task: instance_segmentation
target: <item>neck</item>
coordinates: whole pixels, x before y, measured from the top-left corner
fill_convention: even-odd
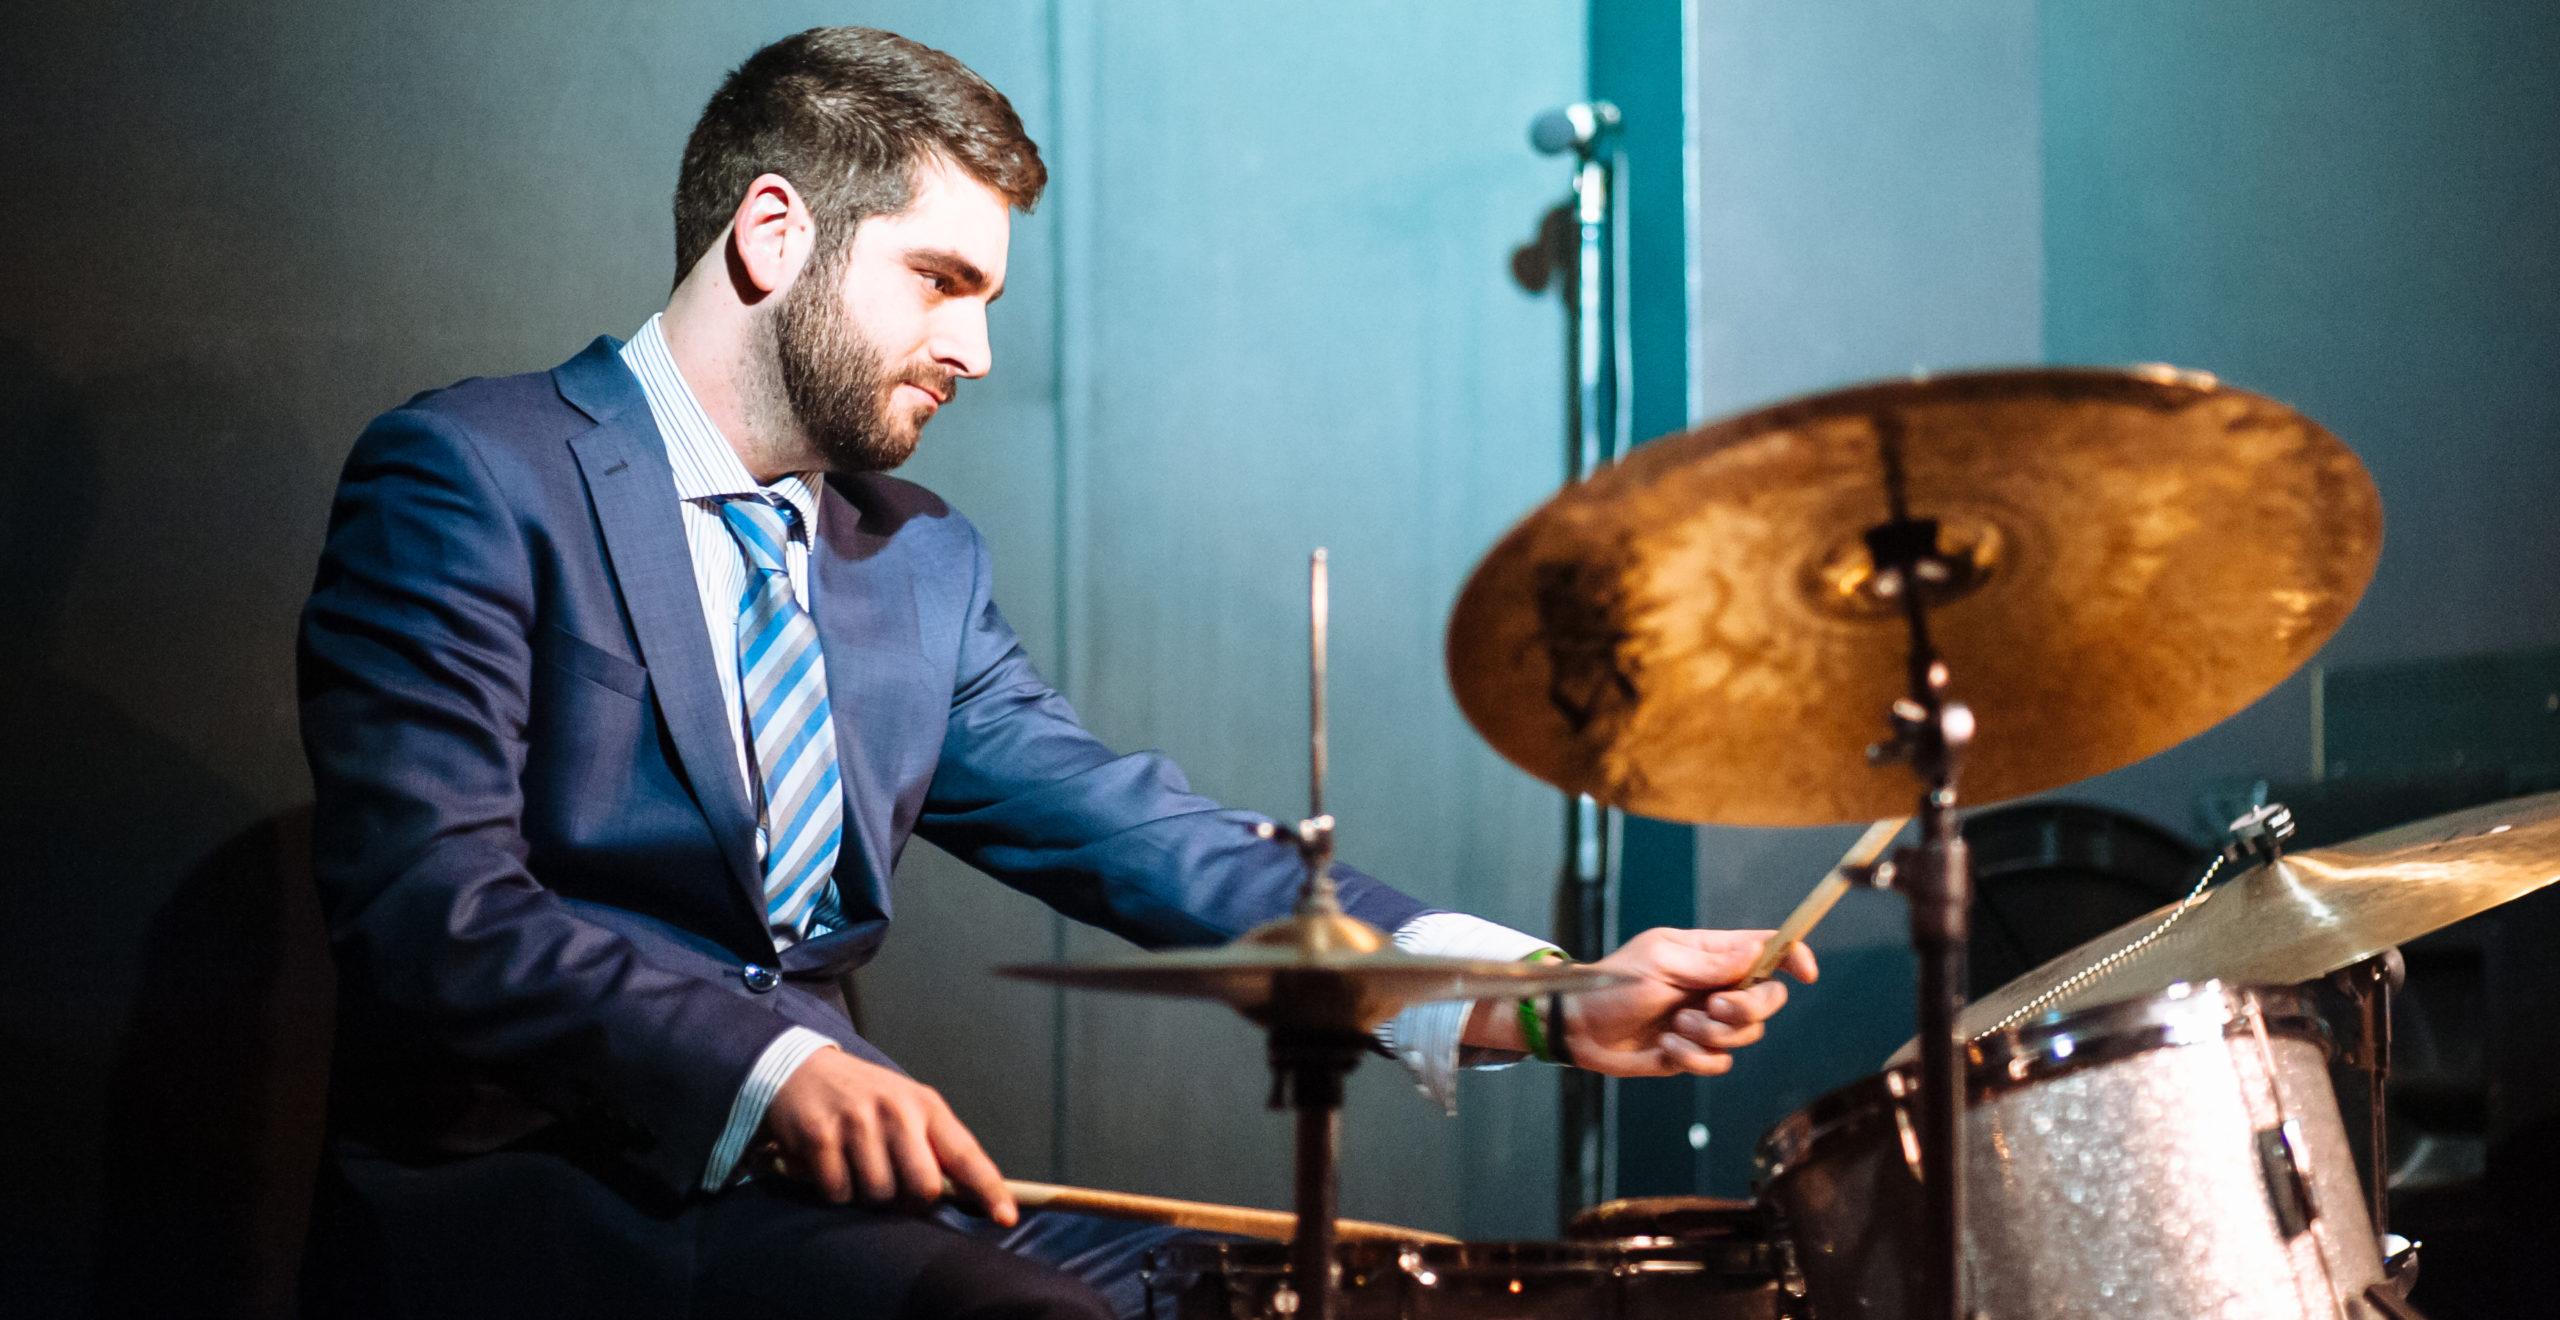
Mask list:
[[[806,447],[782,400],[769,337],[754,313],[733,296],[690,277],[677,287],[661,317],[661,332],[686,385],[748,471],[762,485],[813,465],[797,461]]]

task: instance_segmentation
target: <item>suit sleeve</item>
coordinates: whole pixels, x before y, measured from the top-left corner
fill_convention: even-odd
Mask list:
[[[563,1114],[601,1108],[637,1135],[632,1157],[679,1189],[697,1185],[735,1097],[756,1059],[787,1025],[739,993],[644,962],[628,939],[579,916],[528,871],[520,818],[535,590],[524,531],[477,451],[449,420],[416,410],[386,415],[360,439],[342,477],[316,584],[302,619],[299,654],[302,731],[316,789],[315,861],[325,917],[342,974],[393,1022],[482,1067],[527,1098]]]
[[[990,565],[983,541],[968,529],[973,577],[959,647],[959,665],[945,744],[917,830],[936,844],[1069,916],[1149,947],[1218,944],[1290,909],[1304,871],[1294,849],[1254,837],[1257,814],[1227,810],[1193,792],[1174,763],[1157,753],[1116,755],[1084,729],[1070,705],[1039,675],[992,599]],[[1347,866],[1334,868],[1346,911],[1392,932],[1429,909],[1410,897]]]

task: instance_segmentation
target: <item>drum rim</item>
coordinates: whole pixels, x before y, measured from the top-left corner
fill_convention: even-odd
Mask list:
[[[1347,1273],[1355,1269],[1404,1272],[1419,1268],[1434,1272],[1471,1267],[1520,1266],[1529,1274],[1561,1267],[1613,1274],[1700,1273],[1779,1277],[1771,1237],[1691,1239],[1660,1235],[1635,1234],[1609,1238],[1545,1240],[1531,1239],[1443,1242],[1410,1240],[1337,1242],[1337,1260]],[[1175,1241],[1149,1250],[1142,1264],[1142,1278],[1151,1288],[1164,1281],[1178,1288],[1216,1271],[1277,1275],[1288,1271],[1290,1243],[1275,1241]]]
[[[2257,1021],[2271,1035],[2317,1043],[2328,1054],[2333,1046],[2328,1027],[2302,987],[2235,984],[2206,980],[2180,982],[2132,999],[2048,1013],[2019,1026],[1988,1034],[1966,1049],[1967,1107],[2073,1072],[2118,1061],[2157,1049],[2219,1041]],[[1813,1157],[1818,1148],[1878,1121],[1915,1099],[1920,1089],[1917,1064],[1903,1064],[1825,1094],[1781,1120],[1754,1146],[1760,1186],[1772,1186]]]
[[[1711,1240],[1744,1241],[1764,1239],[1769,1229],[1766,1207],[1753,1200],[1685,1195],[1660,1195],[1616,1198],[1586,1209],[1568,1219],[1560,1236],[1567,1241]],[[1714,1231],[1697,1231],[1702,1225],[1716,1225]]]

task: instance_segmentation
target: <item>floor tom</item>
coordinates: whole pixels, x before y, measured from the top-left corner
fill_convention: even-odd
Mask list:
[[[2295,990],[2181,984],[2138,1000],[2055,1015],[1978,1040],[1967,1053],[1967,1250],[1972,1307],[1992,1317],[2103,1315],[2115,1320],[2336,1318],[2384,1277],[2328,1072],[2329,1044],[2319,1017]],[[1825,1320],[1879,1320],[1920,1312],[1915,1281],[1926,1210],[1917,1172],[1917,1071],[1898,1068],[1825,1097],[1777,1125],[1759,1146],[1763,1195],[1793,1246],[1814,1312]]]

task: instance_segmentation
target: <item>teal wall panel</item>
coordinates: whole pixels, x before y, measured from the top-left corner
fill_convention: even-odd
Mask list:
[[[1061,85],[1078,90],[1058,159],[1081,183],[1062,199],[1070,367],[1066,396],[1071,696],[1116,744],[1167,749],[1213,797],[1290,818],[1304,810],[1304,555],[1317,544],[1332,549],[1335,810],[1345,858],[1437,902],[1540,929],[1555,861],[1554,796],[1499,761],[1460,721],[1439,658],[1446,611],[1475,556],[1555,483],[1562,407],[1557,308],[1511,284],[1507,259],[1554,197],[1563,173],[1524,145],[1531,116],[1581,93],[1580,8],[1528,4],[1499,24],[1461,7],[1326,4],[1274,8],[1148,4],[1067,4]],[[1286,1201],[1286,1124],[1260,1108],[1268,1082],[1255,1041],[1219,1011],[1097,998],[1068,1002],[1065,1174],[1080,1180],[1275,1204]],[[1529,1070],[1469,1079],[1462,1118],[1439,1117],[1391,1067],[1372,1062],[1355,1076],[1347,1138],[1346,1211],[1487,1234],[1545,1231],[1552,1198],[1552,1085]],[[1078,932],[1069,948],[1101,953],[1109,941]]]
[[[1696,0],[1620,0],[1590,6],[1589,94],[1620,109],[1626,277],[1627,429],[1634,443],[1678,432],[1691,422],[1692,315],[1694,286],[1690,77],[1695,64],[1691,30]],[[1690,1136],[1702,1099],[1698,1080],[1675,1077],[1615,1081],[1616,1157],[1614,1192],[1623,1197],[1686,1193],[1697,1179]],[[1696,839],[1689,826],[1628,816],[1622,823],[1617,924],[1619,939],[1659,926],[1686,928],[1696,926]]]

